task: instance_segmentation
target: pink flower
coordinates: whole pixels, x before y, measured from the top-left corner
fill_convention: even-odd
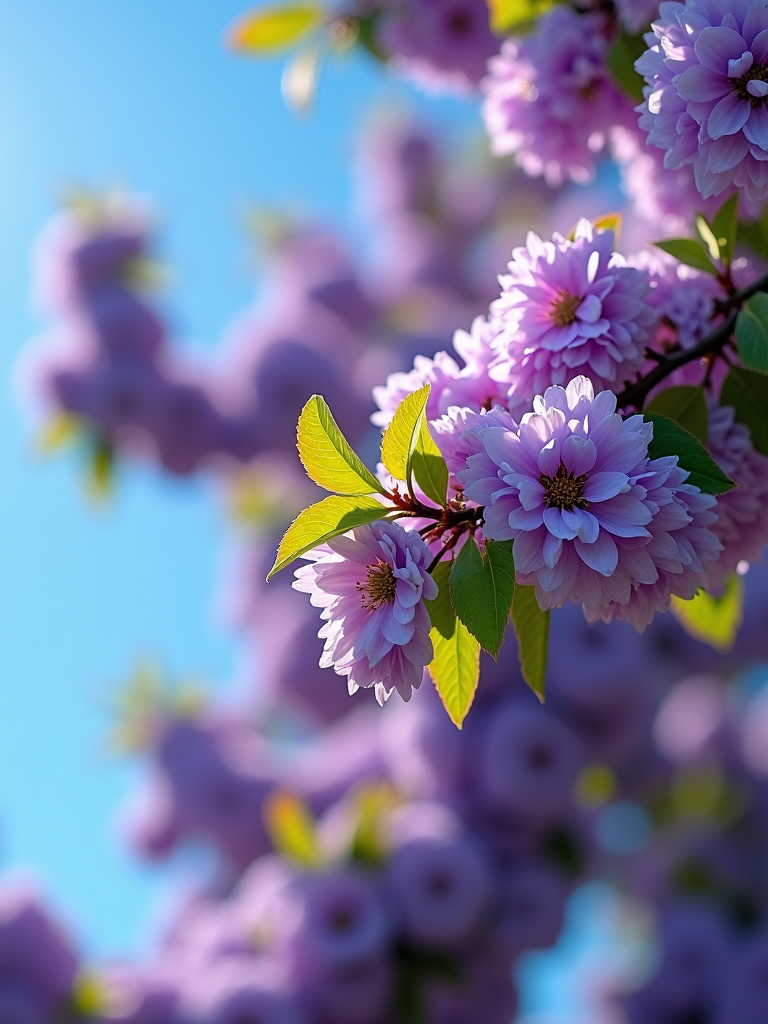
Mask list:
[[[494,345],[498,354],[490,369],[491,378],[509,384],[509,406],[514,415],[521,404],[528,409],[535,394],[543,394],[550,385],[565,385],[577,372],[586,375],[597,388],[620,388],[642,365],[649,326],[655,318],[647,303],[649,288],[646,273],[627,265],[623,257],[613,251],[614,236],[612,231],[597,232],[588,220],[579,221],[573,242],[556,233],[550,243],[529,232],[525,247],[515,248],[508,275],[501,277],[502,295],[491,307],[492,321],[498,333]]]
[[[323,608],[322,618],[326,620],[318,635],[326,640],[320,667],[333,667],[337,674],[347,676],[350,694],[360,688],[374,687],[377,700],[381,705],[395,688],[406,701],[421,682],[423,670],[432,660],[433,651],[429,633],[431,625],[424,601],[437,597],[437,586],[426,568],[432,558],[431,552],[418,533],[406,531],[396,523],[377,522],[331,540],[325,545],[305,555],[313,563],[296,570],[294,588],[309,594],[312,605]]]
[[[569,600],[582,604],[588,617],[617,618],[642,585],[661,585],[663,601],[654,596],[652,606],[668,605],[675,585],[666,579],[677,575],[695,587],[703,583],[702,561],[717,556],[721,545],[707,528],[714,520],[715,499],[684,483],[688,475],[678,467],[676,457],[654,460],[647,458],[653,426],[637,415],[624,420],[616,412],[616,396],[607,390],[595,396],[590,381],[579,376],[564,389],[555,385],[534,400],[534,411],[522,417],[518,430],[490,427],[481,433],[485,451],[467,458],[467,469],[456,474],[469,498],[485,506],[483,534],[492,539],[513,539],[518,582],[534,585],[541,608],[556,607]]]

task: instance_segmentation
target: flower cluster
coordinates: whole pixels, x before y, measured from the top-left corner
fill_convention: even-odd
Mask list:
[[[741,190],[746,202],[757,212],[768,197],[768,80],[768,11],[761,2],[734,3],[729,0],[688,0],[684,3],[664,3],[647,39],[650,48],[636,64],[647,83],[639,124],[648,134],[648,143],[663,150],[665,167],[693,166],[697,188],[705,198],[722,195],[735,186]]]

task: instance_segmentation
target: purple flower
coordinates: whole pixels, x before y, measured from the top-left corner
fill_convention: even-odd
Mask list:
[[[503,293],[490,309],[498,334],[495,344],[498,354],[490,369],[491,377],[509,385],[509,407],[515,413],[520,405],[530,408],[530,400],[553,384],[564,385],[577,373],[583,373],[599,389],[620,387],[642,366],[649,325],[655,317],[647,305],[649,287],[644,273],[627,265],[623,257],[613,252],[614,232],[597,232],[588,220],[579,221],[573,242],[556,233],[551,242],[545,242],[532,232],[528,234],[526,247],[515,248],[508,275],[500,277]]]
[[[665,151],[664,163],[669,169],[692,164],[697,188],[705,198],[721,195],[734,186],[743,189],[748,204],[757,209],[768,197],[768,7],[759,2],[724,0],[688,0],[684,3],[663,3],[646,39],[650,48],[635,64],[647,82],[644,104],[636,109],[641,112],[640,125],[648,134],[648,143]]]
[[[392,373],[387,379],[386,385],[373,387],[373,396],[380,410],[370,417],[377,426],[387,426],[400,402],[409,394],[430,382],[431,388],[427,409],[427,418],[433,420],[444,415],[452,405],[478,411],[504,401],[506,388],[490,377],[489,365],[494,357],[491,342],[498,330],[483,317],[479,316],[473,320],[470,332],[458,329],[453,336],[453,347],[465,364],[463,368],[447,352],[437,352],[433,359],[422,356],[415,357],[413,371]]]
[[[510,702],[492,716],[483,733],[477,756],[476,772],[482,803],[492,811],[500,812],[536,824],[549,824],[562,817],[571,805],[574,781],[583,763],[583,754],[578,737],[569,726],[538,706],[520,700]]]
[[[484,451],[482,435],[485,429],[495,426],[510,430],[516,429],[516,424],[508,412],[498,405],[487,412],[475,412],[470,409],[453,406],[439,419],[430,422],[430,427],[434,438],[446,462],[450,475],[450,484],[458,491],[462,489],[456,474],[466,468],[467,460],[470,456]]]
[[[429,635],[431,624],[424,602],[437,597],[437,586],[426,569],[432,558],[430,550],[417,533],[406,531],[396,523],[377,522],[331,540],[303,557],[313,559],[312,564],[296,570],[294,588],[311,595],[311,604],[323,608],[322,616],[326,621],[318,635],[326,640],[320,664],[348,677],[349,691],[353,693],[359,688],[374,687],[377,700],[381,705],[395,688],[406,701],[421,682],[423,669],[432,660],[433,650]]]
[[[417,944],[440,948],[455,946],[469,940],[477,928],[490,896],[487,867],[480,849],[468,839],[424,839],[407,842],[394,851],[386,876],[388,888],[399,914],[400,925],[406,937]]]
[[[718,519],[711,530],[724,546],[719,558],[706,567],[706,588],[716,592],[721,591],[729,575],[735,571],[740,562],[760,561],[768,538],[768,520],[765,510],[768,499],[768,458],[756,452],[752,445],[749,430],[745,425],[734,421],[734,410],[726,406],[719,406],[713,401],[710,405],[708,447],[712,456],[721,468],[737,485],[733,490],[717,497]]]
[[[583,183],[593,179],[595,171],[595,155],[604,148],[609,130],[617,124],[628,124],[631,114],[628,102],[614,83],[606,66],[608,46],[603,17],[599,14],[579,14],[567,7],[559,7],[539,20],[536,30],[524,40],[510,39],[505,41],[500,55],[489,60],[489,74],[483,84],[486,95],[483,112],[492,150],[496,155],[515,154],[518,164],[531,176],[543,175],[550,186],[559,186],[567,178]]]
[[[477,86],[485,73],[487,59],[498,52],[499,43],[490,30],[488,10],[485,0],[391,0],[383,6],[378,27],[379,42],[392,55],[393,63],[425,88],[437,91],[454,91],[465,92]]]
[[[497,916],[493,932],[494,946],[500,949],[512,959],[529,950],[550,948],[556,942],[562,928],[568,890],[564,878],[550,867],[533,862],[529,864],[517,864],[503,872],[499,880],[494,909]]]
[[[664,153],[654,146],[649,146],[645,135],[635,127],[631,129],[617,128],[612,135],[612,153],[619,166],[622,188],[631,202],[633,211],[646,222],[646,237],[677,237],[690,235],[696,215],[701,212],[710,220],[726,197],[704,200],[696,186],[692,166],[667,168],[664,163]]]
[[[656,588],[645,597],[655,611],[668,606],[672,593],[692,595],[703,580],[702,561],[716,557],[721,545],[707,528],[714,520],[715,499],[684,483],[688,474],[678,467],[676,457],[649,460],[647,451],[653,428],[638,415],[624,420],[615,412],[616,396],[606,391],[595,396],[591,383],[581,376],[564,388],[553,387],[534,400],[534,412],[524,415],[516,432],[494,426],[483,432],[484,452],[469,457],[466,470],[457,474],[468,497],[485,506],[483,533],[492,539],[514,539],[518,582],[535,584],[540,607],[549,609],[570,600],[581,603],[590,618],[617,616],[644,585]],[[638,629],[638,615],[625,615]]]
[[[659,0],[615,0],[616,11],[622,26],[631,34],[636,34],[648,27],[653,18],[657,16],[659,7]]]

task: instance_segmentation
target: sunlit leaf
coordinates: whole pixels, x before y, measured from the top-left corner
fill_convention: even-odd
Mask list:
[[[722,256],[718,239],[710,226],[706,220],[702,215],[697,215],[695,222],[698,233],[712,260],[721,260]]]
[[[712,231],[716,239],[720,253],[720,258],[726,263],[730,263],[733,258],[734,248],[737,240],[739,227],[738,222],[738,214],[739,194],[737,190],[720,208],[714,216],[711,222]]]
[[[82,437],[82,426],[78,418],[64,414],[57,414],[48,419],[43,425],[35,439],[35,450],[42,456],[54,455],[71,446]]]
[[[314,47],[299,51],[288,63],[283,71],[281,79],[281,91],[285,104],[296,113],[302,115],[308,114],[313,108],[317,90],[324,48]]]
[[[317,837],[315,824],[307,807],[297,796],[284,791],[278,791],[267,798],[263,807],[263,815],[267,831],[275,851],[294,864],[304,868],[319,868],[323,861]]]
[[[361,496],[345,496],[331,495],[301,512],[289,527],[281,540],[274,563],[268,575],[268,579],[306,552],[332,538],[355,528],[383,518],[391,511],[373,498]]]
[[[735,337],[738,353],[746,368],[768,374],[768,293],[758,293],[750,298],[744,305],[738,314],[735,330]]]
[[[738,631],[743,621],[744,601],[744,578],[734,574],[728,580],[725,590],[721,596],[714,596],[702,590],[692,600],[684,601],[676,597],[672,597],[672,612],[680,624],[690,635],[721,653],[726,653],[733,649]]]
[[[453,607],[458,617],[486,651],[496,658],[503,641],[509,617],[515,585],[515,570],[511,542],[486,541],[484,554],[480,550],[473,537],[469,537],[454,562],[450,577],[450,594]]]
[[[382,440],[381,451],[382,462],[389,473],[397,480],[410,482],[412,467],[413,455],[419,441],[427,402],[431,386],[427,384],[405,397],[398,406],[389,425],[386,429]]]
[[[445,461],[431,434],[425,415],[422,419],[420,432],[413,455],[413,469],[414,477],[426,496],[439,506],[444,506],[446,499],[449,475]]]
[[[523,678],[542,703],[545,697],[545,683],[547,666],[550,620],[551,612],[541,610],[537,602],[534,586],[516,586],[512,603],[511,617],[518,644],[518,656]]]
[[[320,5],[304,3],[260,8],[244,15],[236,21],[229,31],[228,40],[232,48],[239,52],[259,56],[271,55],[293,47],[321,24],[325,15],[324,8]]]
[[[693,239],[675,239],[655,242],[651,243],[656,247],[666,252],[683,263],[692,267],[717,276],[718,271],[709,258],[707,251],[700,241]]]
[[[438,563],[433,575],[439,587],[438,597],[427,605],[432,625],[430,635],[434,650],[434,656],[428,670],[449,716],[454,724],[460,729],[472,704],[478,683],[480,667],[480,644],[458,619],[451,603],[449,589],[450,563]]]
[[[645,418],[653,423],[654,431],[648,450],[651,458],[662,458],[668,456],[677,456],[679,465],[690,473],[687,482],[698,487],[704,493],[715,495],[725,493],[735,486],[734,482],[724,474],[707,450],[696,437],[677,423],[665,416],[653,413],[646,413]]]
[[[609,213],[596,218],[592,222],[595,229],[599,231],[609,231],[613,233],[614,237],[614,247],[618,248],[620,234],[622,225],[622,215],[619,213]]]
[[[517,33],[532,27],[538,18],[557,5],[560,0],[488,0],[491,27],[493,32],[498,35]]]
[[[377,492],[386,494],[386,490],[355,453],[341,432],[325,400],[320,395],[313,395],[306,403],[300,415],[297,428],[297,445],[302,462],[310,478],[320,486],[335,493],[347,495],[363,495]]]
[[[729,372],[722,386],[720,399],[722,405],[734,407],[736,419],[750,429],[752,442],[755,449],[762,454],[768,456],[768,375],[752,370],[733,367]]]
[[[654,413],[662,415],[676,422],[700,441],[704,446],[708,442],[708,410],[703,388],[690,386],[674,386],[661,391],[648,405],[644,411],[644,415]]]

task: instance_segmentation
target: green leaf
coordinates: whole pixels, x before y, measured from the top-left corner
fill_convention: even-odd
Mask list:
[[[438,563],[433,575],[439,587],[438,597],[427,605],[432,625],[430,635],[434,650],[434,656],[428,670],[452,722],[460,729],[472,703],[479,678],[480,644],[458,619],[451,605],[449,589],[450,563]]]
[[[372,498],[357,496],[343,496],[331,495],[301,512],[288,528],[280,543],[274,563],[268,575],[267,580],[307,551],[328,540],[355,528],[384,518],[391,510]]]
[[[492,31],[498,35],[518,33],[533,26],[538,17],[557,6],[559,0],[487,0],[490,13],[490,23]]]
[[[644,80],[634,67],[635,62],[647,48],[642,35],[632,35],[622,32],[610,47],[608,53],[608,66],[613,76],[626,94],[639,103],[643,101],[643,90]]]
[[[739,193],[735,192],[720,208],[713,217],[711,224],[712,232],[715,237],[720,253],[720,258],[727,264],[732,263],[735,245],[738,235],[738,211]]]
[[[738,353],[746,368],[768,373],[768,294],[763,292],[752,296],[744,305],[738,314],[735,330],[735,337]]]
[[[439,449],[432,436],[425,416],[422,420],[421,429],[413,455],[413,471],[416,481],[427,496],[440,507],[445,506],[449,477],[448,469]]]
[[[691,601],[684,601],[676,597],[672,598],[672,611],[676,619],[689,635],[713,648],[720,653],[726,653],[733,649],[738,631],[743,621],[744,601],[744,584],[743,577],[734,574],[728,580],[723,594],[717,597],[701,590]]]
[[[316,4],[303,3],[278,6],[262,7],[243,16],[233,25],[228,34],[228,40],[231,47],[239,52],[257,56],[268,56],[291,48],[321,24],[325,16],[324,8]]]
[[[732,406],[735,410],[736,419],[750,428],[752,443],[755,449],[762,454],[768,456],[768,376],[752,370],[733,367],[722,385],[720,400],[722,405]]]
[[[482,648],[496,658],[504,638],[515,586],[515,570],[511,542],[486,541],[486,551],[482,554],[473,536],[466,541],[454,562],[450,577],[450,596],[455,611],[459,619],[479,642]]]
[[[421,436],[421,429],[431,385],[427,384],[405,397],[398,406],[391,421],[384,434],[381,447],[382,462],[389,473],[397,480],[411,482],[413,455]]]
[[[738,223],[738,233],[739,241],[747,246],[756,254],[764,258],[768,258],[768,210],[765,210],[758,221],[742,221]]]
[[[716,276],[718,272],[708,257],[707,251],[700,241],[692,239],[675,239],[650,243],[666,252],[685,264]]]
[[[644,411],[644,415],[654,413],[662,415],[676,422],[706,446],[708,439],[708,409],[702,388],[690,386],[675,386],[662,391],[650,402]]]
[[[734,487],[735,483],[725,475],[709,454],[707,450],[696,437],[677,423],[665,416],[653,413],[644,414],[645,418],[653,423],[654,433],[648,449],[651,458],[660,458],[668,456],[677,456],[679,465],[690,473],[687,482],[700,488],[702,492],[713,495],[725,493]]]
[[[314,822],[305,804],[297,797],[290,793],[279,791],[270,796],[264,803],[263,814],[266,827],[275,851],[293,863],[304,868],[316,868],[322,866],[323,860],[318,841]]]
[[[518,656],[523,677],[540,701],[544,702],[550,622],[551,613],[540,609],[535,596],[535,588],[531,586],[516,586],[512,606],[511,617],[518,643]]]
[[[325,400],[320,395],[313,395],[306,403],[300,415],[297,428],[297,445],[302,462],[310,478],[321,487],[338,494],[355,495],[365,495],[377,492],[387,495],[386,490],[358,457],[342,434]]]

